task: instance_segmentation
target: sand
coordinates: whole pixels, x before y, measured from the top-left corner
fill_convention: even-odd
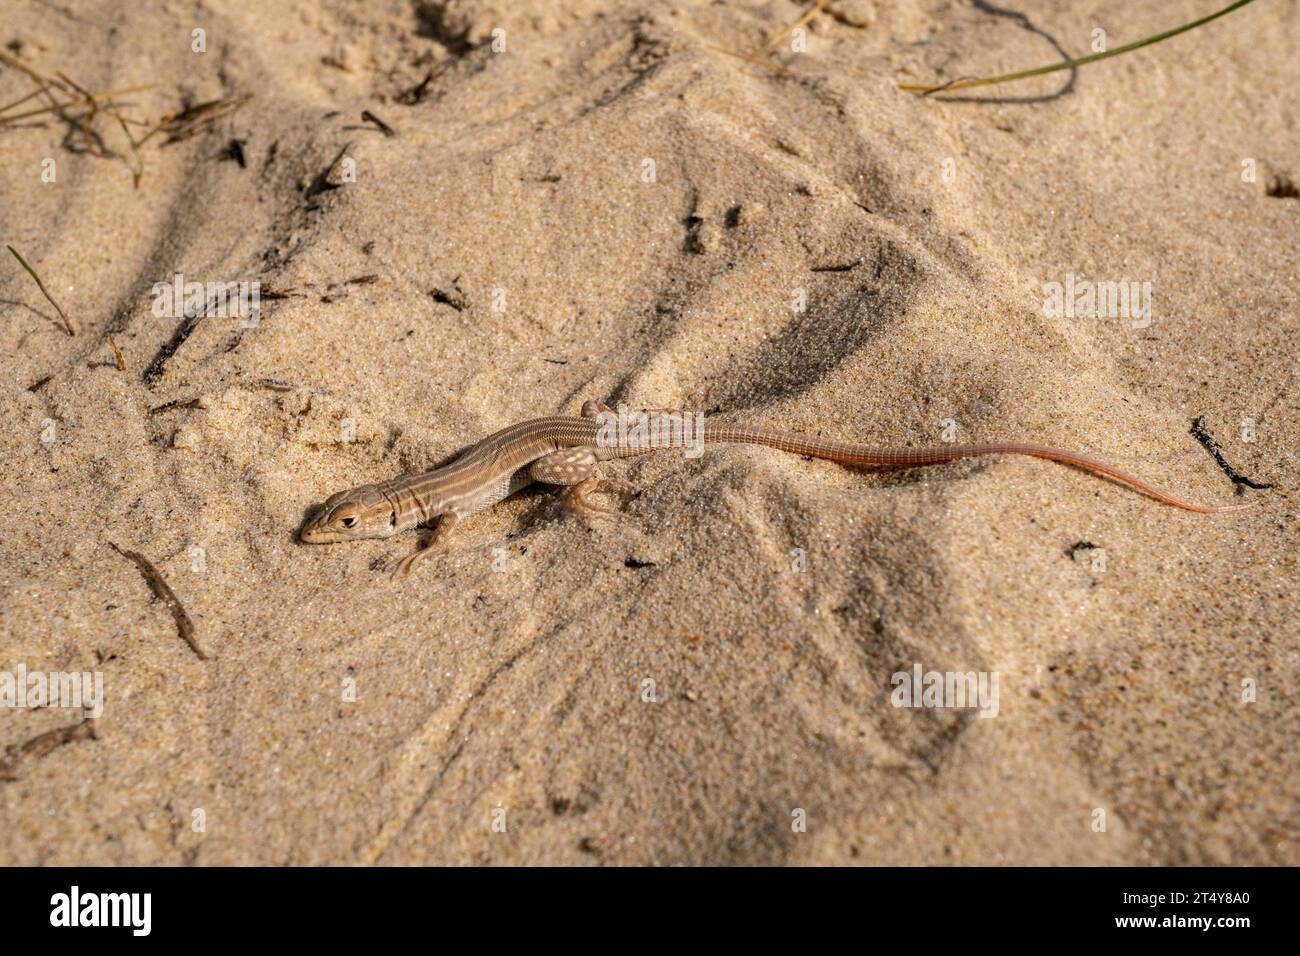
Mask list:
[[[84,733],[79,710],[1,709],[0,862],[7,864],[1299,864],[1296,316],[1300,204],[1282,180],[1300,181],[1300,9],[1261,2],[1168,43],[1086,68],[944,101],[900,93],[895,84],[1006,71],[1088,52],[1099,27],[1113,47],[1207,13],[1214,3],[1018,3],[1028,22],[962,3],[838,0],[809,27],[804,53],[777,48],[785,75],[717,50],[758,51],[808,6],[784,2],[29,2],[7,5],[0,40],[11,57],[95,91],[151,87],[117,98],[127,118],[153,122],[188,105],[251,93],[249,102],[171,145],[161,133],[140,148],[142,178],[115,118],[95,116],[96,155],[75,122],[40,116],[0,131],[0,226],[79,328],[72,338],[16,261],[0,264],[0,345],[6,369],[0,433],[0,670],[101,673],[104,712]],[[1257,502],[1251,511],[1209,516],[1176,511],[1103,479],[1044,461],[1004,457],[881,474],[739,445],[607,466],[638,492],[619,521],[572,520],[551,490],[529,491],[461,524],[453,548],[397,582],[389,574],[417,536],[313,548],[295,540],[305,513],[333,492],[431,465],[518,419],[575,411],[589,397],[881,444],[1033,440],[1089,451],[1196,502]],[[921,669],[998,676],[998,710],[894,707],[892,674]],[[185,281],[261,283],[260,322],[208,315],[189,325],[153,293],[179,273]],[[1052,314],[1048,283],[1146,282],[1149,316]],[[135,565],[110,545],[144,554],[191,618],[201,660]],[[0,103],[34,88],[21,71],[0,66]],[[1197,419],[1235,475],[1267,489],[1236,483],[1191,431]]]

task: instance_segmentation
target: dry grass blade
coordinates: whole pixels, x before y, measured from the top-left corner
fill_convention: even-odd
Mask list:
[[[121,114],[116,104],[109,100],[105,102],[105,109],[112,114],[119,124],[126,139],[136,165],[132,170],[134,188],[138,189],[144,172],[144,163],[142,155],[139,150],[139,144],[132,136],[126,121]]]
[[[103,151],[95,141],[92,128],[94,120],[98,113],[99,105],[94,95],[90,93],[60,71],[58,78],[82,97],[82,102],[89,110],[78,125],[86,144],[87,149],[92,155],[103,156]]]
[[[243,106],[253,95],[249,93],[199,103],[167,115],[157,123],[151,125],[124,116],[117,98],[153,87],[141,86],[94,94],[63,72],[47,76],[0,50],[0,63],[21,71],[39,84],[38,88],[0,108],[0,130],[31,118],[56,114],[79,130],[86,143],[86,150],[96,156],[105,156],[106,150],[95,137],[94,123],[102,109],[115,119],[126,139],[132,158],[126,161],[131,169],[135,188],[139,188],[145,168],[141,147],[160,132],[168,135],[164,145],[184,139]],[[51,101],[46,106],[13,112],[41,94]],[[147,132],[139,139],[132,135],[131,125],[146,127]],[[83,110],[85,114],[69,115],[69,110]]]
[[[176,142],[193,134],[197,129],[237,110],[247,103],[253,97],[250,92],[194,105],[164,117],[154,128],[136,143],[137,147],[143,145],[157,133],[162,132],[168,134],[165,144]]]
[[[44,93],[49,87],[42,84],[32,91],[16,100],[9,103],[0,108],[0,115]]]
[[[142,86],[101,93],[92,93],[63,72],[48,76],[11,55],[0,50],[0,63],[23,73],[38,84],[38,88],[0,108],[0,130],[20,121],[55,114],[78,129],[85,141],[87,151],[96,156],[104,156],[108,151],[95,136],[94,123],[101,110],[112,115],[126,139],[133,160],[126,160],[132,171],[134,187],[138,189],[144,173],[144,162],[141,147],[160,132],[168,135],[164,145],[184,139],[243,106],[252,96],[251,92],[199,103],[167,115],[156,124],[150,125],[124,116],[118,98],[153,86]],[[22,105],[43,94],[50,101],[46,106],[14,112]],[[130,125],[143,126],[148,130],[138,140],[131,132]],[[84,110],[84,114],[69,115],[69,110]]]
[[[70,107],[85,105],[87,98],[82,97],[52,104],[47,106],[17,114],[6,116],[0,116],[0,128],[19,120],[47,114],[60,112]],[[139,86],[98,94],[94,94],[88,98],[96,103],[109,100],[113,98],[151,89],[151,86]],[[30,95],[19,102],[30,99]],[[34,93],[38,94],[44,90],[39,90]],[[14,102],[11,107],[19,104]]]
[[[7,245],[6,247],[24,269],[31,276],[46,299],[55,309],[62,320],[69,336],[74,336],[76,332],[69,318],[50,294],[39,276],[20,254],[11,246]]]
[[[63,92],[69,92],[58,79],[45,75],[24,63],[16,57],[0,50],[0,62],[23,73],[43,86],[55,87]]]
[[[727,48],[715,45],[710,45],[710,49],[755,65],[760,66],[782,75],[788,75],[789,71],[782,65],[773,61]]]
[[[806,13],[783,31],[772,38],[765,49],[771,51],[798,29],[815,19],[829,4],[830,0],[819,0],[816,4]]]
[[[126,371],[126,365],[124,359],[123,353],[111,334],[107,336],[114,353],[115,361],[119,371]]]
[[[1237,0],[1227,7],[1197,20],[1172,29],[1114,49],[1033,69],[989,77],[963,78],[936,85],[914,84],[898,84],[900,90],[926,95],[1010,82],[1068,69],[1120,55],[1160,42],[1208,23],[1254,1],[1252,0]]]
[[[788,76],[790,72],[786,67],[761,55],[769,53],[785,39],[791,36],[794,32],[814,19],[829,5],[830,0],[819,0],[809,10],[793,23],[775,35],[761,51],[751,54],[716,45],[710,45],[711,49],[755,65],[763,67],[784,76]]]

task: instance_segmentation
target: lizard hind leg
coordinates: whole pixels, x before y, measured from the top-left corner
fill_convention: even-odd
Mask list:
[[[599,475],[593,474],[567,490],[564,500],[565,508],[572,513],[587,517],[604,516],[623,517],[621,509],[608,507],[594,503],[590,496],[606,483]]]
[[[588,516],[622,514],[619,510],[594,503],[590,497],[604,482],[596,473],[596,456],[590,447],[573,447],[559,450],[534,461],[529,470],[530,478],[541,483],[563,486],[567,488],[564,500],[565,508],[572,513]]]

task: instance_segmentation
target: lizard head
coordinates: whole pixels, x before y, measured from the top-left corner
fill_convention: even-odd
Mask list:
[[[321,544],[363,539],[389,537],[397,531],[397,515],[390,500],[374,485],[365,485],[333,495],[325,501],[324,505],[309,517],[300,531],[300,540],[305,543]]]

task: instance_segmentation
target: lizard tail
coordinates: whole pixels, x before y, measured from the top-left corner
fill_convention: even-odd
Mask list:
[[[762,445],[791,453],[828,460],[847,465],[890,467],[915,467],[990,455],[1012,454],[1029,456],[1074,466],[1090,473],[1107,477],[1168,505],[1196,513],[1211,514],[1239,511],[1252,506],[1252,503],[1217,506],[1195,504],[1152,486],[1113,465],[1079,453],[1036,444],[992,443],[906,448],[879,448],[851,443],[807,438],[757,428],[706,424],[704,441],[712,443],[746,443]]]

